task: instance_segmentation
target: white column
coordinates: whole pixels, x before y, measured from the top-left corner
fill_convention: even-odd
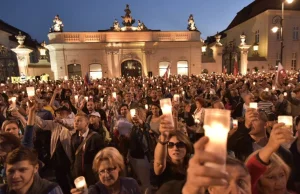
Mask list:
[[[30,63],[30,59],[29,52],[30,54],[33,50],[23,47],[18,47],[14,49],[10,49],[17,54],[17,56],[19,71],[20,75],[23,75],[28,76],[28,64]]]
[[[239,47],[241,51],[241,64],[240,71],[242,75],[246,75],[247,74],[248,60],[248,51],[251,46],[252,45],[247,45],[245,44],[246,36],[247,35],[242,34],[241,36],[240,34],[241,43]]]

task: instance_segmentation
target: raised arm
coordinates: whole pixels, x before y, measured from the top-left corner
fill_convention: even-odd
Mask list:
[[[155,148],[154,155],[154,171],[156,175],[159,175],[163,173],[166,167],[167,153],[167,144],[169,140],[169,132],[170,130],[174,130],[173,126],[172,126],[170,121],[166,120],[166,118],[165,116],[161,116],[160,129],[159,129],[161,134],[158,139],[158,142]]]
[[[56,106],[55,108],[54,102],[57,95],[58,93],[59,95],[60,91],[58,88],[56,88],[53,93],[52,97],[50,101],[50,104],[49,104],[55,111],[57,108]]]
[[[28,148],[32,148],[34,147],[33,140],[34,125],[35,119],[35,111],[36,105],[30,102],[29,103],[29,112],[27,124],[25,128],[24,135],[22,139],[22,145]]]

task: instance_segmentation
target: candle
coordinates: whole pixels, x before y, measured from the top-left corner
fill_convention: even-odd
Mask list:
[[[185,94],[185,92],[183,90],[182,93],[183,97]]]
[[[6,93],[6,91],[3,91],[3,93]]]
[[[68,76],[64,76],[64,80],[67,81],[68,80]]]
[[[33,87],[26,87],[26,90],[29,97],[31,97],[35,96],[35,88]]]
[[[226,158],[227,152],[227,138],[230,127],[230,111],[228,110],[205,109],[204,124],[205,135],[209,138],[209,141],[205,147],[205,151],[212,153],[218,156],[223,158],[223,164],[207,163],[203,164],[206,166],[214,168],[223,171],[225,171]]]
[[[254,87],[256,84],[256,82],[253,82]]]
[[[116,99],[116,95],[117,96],[115,91],[114,93],[113,91],[112,96],[115,100]]]
[[[174,94],[173,99],[175,102],[179,102],[179,98],[180,98],[179,94]]]
[[[287,92],[284,92],[284,96],[286,97],[287,96]]]
[[[266,88],[265,91],[268,92],[269,92],[269,88]]]
[[[292,127],[293,125],[293,117],[291,116],[280,116],[282,115],[278,116],[278,123],[283,123],[287,126]]]
[[[76,105],[78,102],[78,95],[76,95],[74,96],[75,100]]]
[[[272,90],[275,91],[276,87],[274,86],[272,86]]]
[[[239,127],[238,126],[238,120],[235,120],[234,118],[233,123],[233,128]]]
[[[146,103],[145,108],[147,111],[148,109],[148,105]]]
[[[136,114],[136,109],[130,109],[130,113],[131,117],[134,117]]]
[[[15,108],[16,106],[16,97],[12,97],[11,99],[12,103],[12,107]]]
[[[87,183],[86,185],[85,177],[83,176],[79,176],[81,177],[77,177],[74,181],[75,187],[79,190],[80,190],[82,194],[88,194]]]
[[[258,104],[254,102],[252,102],[249,104],[249,108],[257,109],[258,108]]]
[[[88,102],[88,97],[86,96],[84,97],[86,102]]]
[[[100,101],[103,102],[103,98],[101,98]]]
[[[166,99],[161,99],[160,101],[160,105],[164,116],[165,114],[167,118],[171,123],[174,128],[174,122],[172,112],[172,106],[171,99],[169,98],[164,98]]]
[[[61,88],[61,85],[58,85],[59,88]]]

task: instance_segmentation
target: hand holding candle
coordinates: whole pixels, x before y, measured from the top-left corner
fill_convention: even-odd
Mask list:
[[[130,109],[130,114],[132,119],[136,114],[136,109]]]
[[[258,108],[258,104],[256,102],[252,102],[249,104],[249,108],[257,109]]]
[[[81,176],[77,178],[74,180],[74,182],[76,189],[82,192],[82,194],[88,194],[87,183],[86,185],[85,177],[83,176]]]
[[[160,101],[160,105],[164,116],[165,114],[167,118],[170,122],[171,122],[173,127],[174,127],[174,122],[172,112],[172,103],[170,98],[164,98],[166,99],[161,99]]]
[[[35,96],[35,88],[33,87],[27,87],[26,89],[28,97],[32,97]]]

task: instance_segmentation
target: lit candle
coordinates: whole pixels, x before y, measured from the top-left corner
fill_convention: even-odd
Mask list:
[[[88,97],[86,96],[84,97],[86,102],[88,102]]]
[[[103,98],[101,98],[100,101],[103,102]]]
[[[86,185],[85,177],[83,176],[81,176],[77,178],[74,180],[75,187],[79,190],[80,190],[82,194],[88,194],[87,183]]]
[[[287,92],[284,92],[284,96],[286,97],[287,96]]]
[[[171,99],[169,98],[164,98],[166,99],[162,99],[160,100],[160,104],[162,111],[163,115],[166,115],[167,118],[171,123],[174,128],[174,122],[172,112],[172,106]]]
[[[35,88],[33,87],[26,87],[27,93],[29,97],[31,97],[35,96]]]
[[[115,100],[116,99],[116,95],[117,96],[115,91],[114,93],[113,91],[112,96]]]
[[[258,104],[256,102],[252,102],[249,104],[249,108],[257,109],[258,108]]]
[[[147,111],[148,109],[148,105],[146,103],[145,108]]]
[[[64,80],[67,81],[68,80],[68,76],[64,76]]]
[[[16,106],[16,97],[12,97],[11,99],[12,103],[12,107],[15,108]]]
[[[274,86],[272,86],[272,90],[275,91],[276,87]]]
[[[225,171],[226,158],[227,152],[227,138],[230,127],[230,114],[231,114],[229,110],[205,109],[204,126],[205,134],[209,139],[209,141],[205,147],[205,151],[212,153],[219,156],[223,158],[223,164],[207,163],[205,163],[205,166],[211,167],[222,171]]]
[[[278,123],[283,123],[287,126],[292,127],[293,125],[293,117],[291,116],[280,116],[282,115],[278,116]]]
[[[130,113],[131,117],[134,117],[136,114],[136,109],[130,109]]]
[[[76,95],[74,96],[75,100],[76,105],[78,102],[78,95]]]
[[[238,120],[235,120],[234,118],[233,122],[233,126],[234,128],[238,127]]]
[[[268,92],[269,92],[269,88],[266,88],[265,91]]]
[[[179,98],[180,98],[179,94],[174,94],[173,99],[175,102],[179,102]]]
[[[254,87],[256,84],[256,82],[253,82]]]
[[[59,88],[61,88],[61,85],[58,85]]]
[[[182,93],[183,97],[185,94],[185,92],[183,90]]]

